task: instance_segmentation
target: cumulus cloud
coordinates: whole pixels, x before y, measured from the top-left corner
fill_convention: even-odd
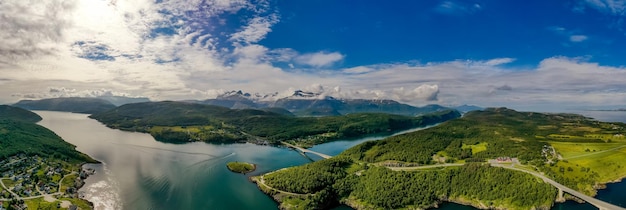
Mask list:
[[[483,60],[453,60],[444,62],[376,64],[337,69],[332,68],[349,56],[338,52],[314,52],[304,53],[288,48],[273,49],[259,44],[281,18],[262,1],[237,0],[233,1],[175,0],[162,2],[149,0],[87,1],[57,0],[43,1],[27,0],[4,0],[0,6],[0,102],[6,103],[25,98],[112,95],[145,96],[155,100],[171,100],[214,97],[228,90],[243,90],[249,92],[270,93],[274,97],[290,96],[296,90],[320,91],[320,96],[347,98],[391,99],[417,105],[434,102],[444,104],[475,104],[483,106],[518,106],[520,101],[529,104],[626,104],[626,68],[604,66],[578,58],[556,57],[546,58],[535,67],[510,67],[504,64],[515,62],[514,58],[498,58]],[[585,33],[552,26],[549,30],[570,41],[585,41]],[[448,1],[440,5],[450,9],[460,5],[464,8],[479,7]],[[605,4],[608,12],[619,11],[619,4],[599,0]],[[216,28],[225,24],[237,26],[232,31]],[[241,19],[231,17],[237,13],[250,14]],[[240,22],[232,23],[232,18]]]
[[[314,53],[310,53],[300,55],[294,59],[297,63],[315,67],[326,67],[331,65],[344,59],[345,56],[343,54],[336,52],[326,53],[328,52],[318,52]]]
[[[73,6],[72,1],[53,0],[44,2],[33,0],[25,0],[23,1],[3,1],[0,5],[0,37],[0,63],[13,63],[19,60],[32,58],[44,55],[49,55],[54,53],[59,50],[55,45],[55,43],[62,41],[64,29],[68,27],[71,23],[66,14],[73,12]]]

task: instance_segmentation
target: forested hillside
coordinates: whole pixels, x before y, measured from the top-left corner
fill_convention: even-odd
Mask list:
[[[87,98],[71,97],[69,98],[55,98],[36,100],[22,100],[12,106],[14,106],[31,110],[39,110],[58,111],[90,114],[97,113],[112,109],[117,107],[110,102],[102,99],[94,98]]]
[[[144,103],[128,104],[106,112],[92,115],[91,117],[113,128],[151,133],[157,140],[183,142],[191,141],[224,142],[244,141],[261,142],[274,142],[286,140],[302,141],[313,144],[335,139],[357,137],[362,135],[386,132],[393,132],[433,124],[456,118],[460,116],[458,112],[450,110],[417,117],[413,117],[375,113],[363,113],[340,116],[318,117],[296,117],[270,111],[249,109],[230,109],[217,106],[180,102],[167,101]]]
[[[477,163],[456,167],[408,172],[402,171],[393,171],[383,167],[368,167],[355,162],[345,157],[338,157],[333,159],[323,160],[306,165],[278,171],[263,176],[264,183],[278,190],[301,194],[301,196],[277,196],[282,203],[281,207],[291,209],[312,209],[331,206],[342,202],[358,209],[370,209],[427,208],[433,206],[442,201],[451,201],[462,202],[479,206],[512,209],[546,208],[551,206],[556,195],[556,190],[549,185],[526,173],[499,168],[491,167]],[[266,193],[273,195],[279,195],[276,191],[265,189]],[[257,183],[261,179],[256,177]]]
[[[358,209],[424,208],[442,201],[453,201],[485,208],[527,209],[552,206],[557,190],[540,179],[522,171],[539,172],[564,185],[589,195],[595,195],[595,185],[626,177],[626,168],[623,161],[626,157],[626,126],[621,123],[600,122],[580,115],[519,112],[504,108],[490,108],[485,110],[467,113],[464,117],[449,121],[428,129],[391,137],[383,140],[366,142],[351,148],[335,157],[306,165],[280,170],[255,179],[264,181],[267,187],[260,187],[281,202],[284,208],[297,209],[304,206],[315,207],[331,205],[342,202]],[[304,194],[300,196],[282,193],[275,190]],[[503,165],[520,171],[502,168]]]
[[[96,162],[86,155],[75,150],[75,146],[64,141],[53,132],[41,126],[34,123],[42,118],[36,114],[29,111],[18,108],[7,106],[0,106],[0,160],[21,153],[29,155],[37,155],[43,157],[52,157],[69,161],[70,162]]]
[[[38,115],[30,111],[21,108],[5,105],[0,105],[0,119],[8,120],[8,119],[12,120],[16,120],[30,122],[34,123],[40,121],[42,118]]]

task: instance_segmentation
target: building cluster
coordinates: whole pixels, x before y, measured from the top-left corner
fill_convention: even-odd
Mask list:
[[[555,162],[558,158],[559,157],[556,151],[553,146],[548,145],[544,145],[542,148],[542,155],[547,161],[547,163],[551,163]]]
[[[66,167],[60,162],[53,159],[49,159],[36,156],[29,156],[21,154],[0,160],[0,179],[2,183],[2,188],[0,194],[0,200],[7,201],[15,199],[20,200],[36,198],[48,194],[59,195],[69,197],[78,197],[78,188],[84,184],[83,179],[94,173],[93,169],[82,170],[79,172],[74,172]],[[62,183],[73,183],[67,184],[61,187]],[[72,176],[69,175],[76,174]]]

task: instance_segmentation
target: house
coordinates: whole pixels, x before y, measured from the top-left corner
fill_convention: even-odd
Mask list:
[[[499,162],[510,162],[513,160],[509,157],[498,157],[496,160]]]

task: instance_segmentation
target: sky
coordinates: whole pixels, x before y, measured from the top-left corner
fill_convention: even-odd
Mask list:
[[[232,90],[263,94],[274,94],[276,98],[289,96],[297,89],[339,98],[390,99],[413,105],[438,104],[451,106],[465,104],[484,106],[501,106],[532,110],[603,106],[626,106],[626,0],[558,0],[502,1],[498,0],[360,1],[313,0],[309,1],[268,0],[4,0],[0,2],[0,103],[13,103],[22,99],[79,96],[83,97],[108,96],[147,97],[153,100],[209,99]]]

